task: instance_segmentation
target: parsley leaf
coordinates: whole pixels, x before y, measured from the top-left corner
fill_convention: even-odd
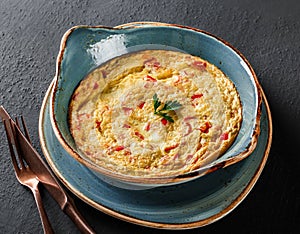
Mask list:
[[[158,98],[156,92],[153,97],[153,101],[155,113],[157,110],[157,109],[161,104],[161,103]]]
[[[175,100],[176,101],[167,101],[164,106],[162,110],[176,110],[181,108],[182,106],[179,102]]]
[[[167,101],[160,110],[156,110],[163,104],[159,100],[156,93],[153,96],[154,114],[158,115],[162,117],[168,121],[173,123],[174,122],[173,118],[166,113],[166,111],[170,111],[180,109],[182,106],[179,102],[175,100],[176,101]]]

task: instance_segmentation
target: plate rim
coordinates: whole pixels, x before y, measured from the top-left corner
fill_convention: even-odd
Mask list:
[[[130,216],[130,215],[123,214],[110,208],[96,202],[87,197],[75,188],[72,184],[68,182],[56,167],[52,161],[47,149],[46,145],[45,138],[43,131],[43,123],[44,121],[46,104],[53,89],[56,78],[54,78],[51,83],[44,97],[41,108],[39,118],[39,128],[38,126],[40,142],[42,150],[48,164],[54,173],[65,186],[75,195],[84,202],[102,212],[111,216],[127,222],[143,226],[160,229],[168,229],[175,230],[190,229],[205,226],[212,223],[217,221],[225,216],[235,209],[247,196],[254,186],[258,180],[263,170],[268,158],[271,146],[273,130],[271,113],[269,105],[264,92],[261,86],[259,86],[262,95],[266,110],[268,122],[268,137],[263,157],[256,171],[247,185],[239,195],[228,206],[212,216],[204,219],[186,223],[167,223],[152,221],[144,220]]]

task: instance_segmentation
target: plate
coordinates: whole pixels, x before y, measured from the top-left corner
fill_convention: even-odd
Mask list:
[[[49,107],[49,97],[55,79],[49,87],[44,99],[40,114],[39,125],[39,133],[42,150],[48,163],[53,171],[63,184],[72,192],[82,200],[93,207],[107,214],[132,223],[155,228],[174,229],[183,229],[200,227],[215,222],[229,213],[247,196],[257,181],[266,163],[270,149],[272,138],[272,124],[270,110],[265,95],[263,94],[262,112],[261,119],[261,130],[257,146],[251,155],[245,159],[233,165],[216,171],[193,181],[182,184],[172,186],[155,188],[147,190],[134,191],[118,188],[103,182],[88,169],[78,162],[67,153],[58,141],[54,133],[50,122]]]

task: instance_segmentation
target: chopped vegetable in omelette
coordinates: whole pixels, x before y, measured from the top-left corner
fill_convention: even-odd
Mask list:
[[[231,145],[239,131],[242,118],[242,107],[237,90],[232,82],[217,67],[198,57],[179,52],[160,50],[147,50],[121,56],[111,60],[91,72],[79,85],[75,91],[70,103],[69,118],[70,130],[79,150],[90,160],[102,167],[120,174],[151,176],[165,176],[176,175],[194,170],[218,158]]]

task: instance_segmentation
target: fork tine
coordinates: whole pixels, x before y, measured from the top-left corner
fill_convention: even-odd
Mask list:
[[[24,134],[26,138],[29,142],[30,144],[31,142],[28,130],[24,119],[22,115],[21,118],[22,128],[20,122],[16,116],[15,121],[15,122],[18,127]]]
[[[21,168],[21,169],[26,167],[25,166],[22,156],[22,153],[20,149],[20,145],[19,145],[20,143],[17,138],[16,135],[16,129],[14,128],[18,127],[19,129],[19,122],[16,118],[16,124],[15,126],[13,122],[10,118],[10,124],[13,134],[14,141],[15,143],[15,147],[17,151],[17,157],[18,157]]]
[[[32,144],[29,134],[28,129],[26,125],[25,120],[23,116],[21,116],[21,120],[25,134],[26,137],[30,144],[31,142]]]
[[[7,139],[9,147],[11,157],[13,165],[14,168],[16,173],[18,173],[20,169],[19,170],[18,164],[16,158],[15,152],[13,146],[11,142],[10,134],[8,128],[8,126],[6,126],[11,123],[9,122],[8,124],[8,121],[7,120],[3,120],[3,122],[4,124],[7,137]],[[11,128],[11,125],[10,126]]]

